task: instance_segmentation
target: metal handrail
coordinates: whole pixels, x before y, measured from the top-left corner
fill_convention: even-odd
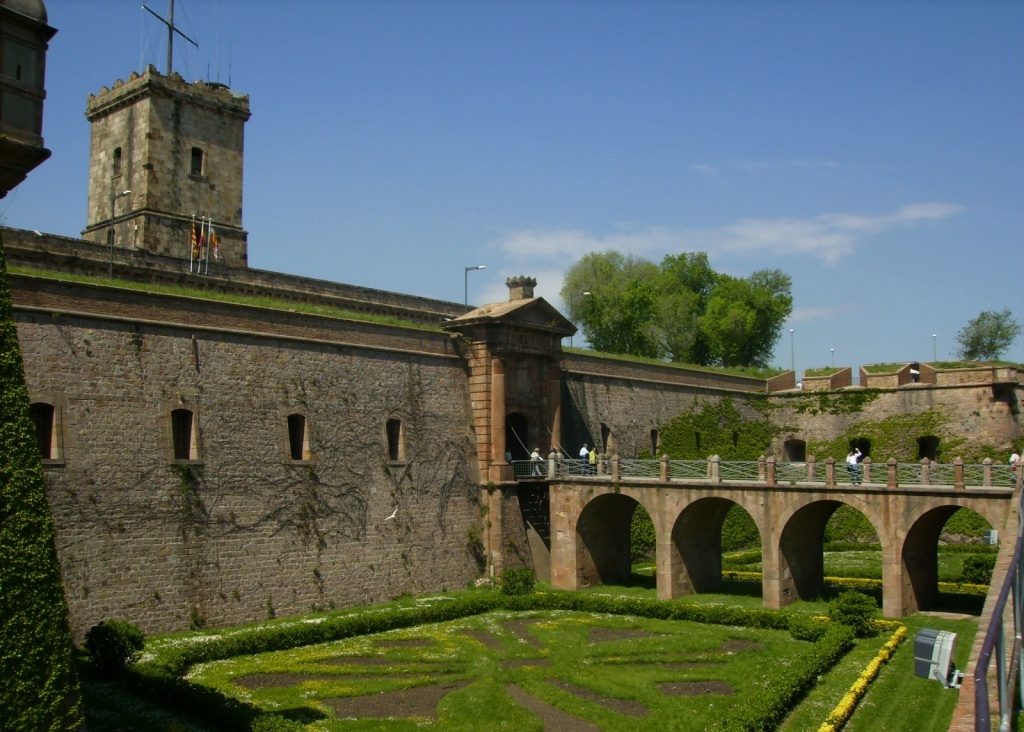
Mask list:
[[[752,461],[723,461],[714,458],[702,460],[667,460],[667,481],[700,480],[758,482],[766,483],[768,478],[767,462],[774,462],[775,483],[783,485],[793,483],[825,485],[828,479],[827,460],[814,463],[764,460]],[[512,460],[514,478],[518,480],[561,478],[590,478],[609,480],[617,459],[618,478],[649,478],[660,479],[663,461],[654,459],[613,458],[603,454],[595,465],[584,459],[549,456],[539,462],[528,460]],[[1003,476],[997,465],[981,464],[928,463],[927,468],[919,462],[895,464],[896,483],[901,486],[976,487],[1003,487]],[[886,463],[872,463],[872,483],[885,485],[888,467]],[[847,466],[842,461],[834,461],[836,479],[845,481]],[[962,466],[963,482],[961,486],[956,485],[957,470]]]
[[[706,480],[708,477],[708,460],[669,460],[669,479],[697,479]]]
[[[1015,702],[1024,692],[1024,661],[1021,657],[1021,618],[1024,601],[1024,522],[1019,520],[1014,554],[995,603],[973,674],[975,700],[975,732],[989,732],[991,728],[990,714],[991,710],[988,686],[989,668],[993,651],[996,655],[997,689],[1000,719],[999,730],[1005,732],[1010,731]],[[1007,604],[1011,598],[1014,636],[1008,657],[1004,626]],[[1013,694],[1009,689],[1009,676],[1008,659],[1017,659],[1017,688]],[[1020,490],[1021,482],[1018,477],[1016,489]],[[1024,512],[1024,505],[1019,508]]]

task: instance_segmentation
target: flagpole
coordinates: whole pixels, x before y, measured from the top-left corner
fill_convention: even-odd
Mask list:
[[[207,217],[208,224],[206,241],[205,254],[205,263],[204,274],[208,274],[210,249],[212,244],[211,240],[212,232],[212,217]]]
[[[189,236],[188,245],[189,249],[190,267],[189,272],[193,273],[193,257],[195,246],[195,238],[196,234],[195,225],[195,216],[193,213],[191,226],[189,230]]]

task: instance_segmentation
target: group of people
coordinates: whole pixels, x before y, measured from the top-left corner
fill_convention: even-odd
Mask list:
[[[589,448],[585,442],[580,449],[579,454],[579,458],[583,463],[583,468],[582,472],[585,474],[596,474],[597,462],[597,451],[596,446]]]
[[[579,452],[579,457],[583,464],[582,474],[596,474],[597,462],[597,451],[596,446],[590,449],[585,442]],[[530,464],[530,474],[534,477],[539,477],[543,475],[543,458],[540,452],[539,447],[535,447],[529,456]],[[513,460],[511,451],[506,451],[506,460],[511,463]]]

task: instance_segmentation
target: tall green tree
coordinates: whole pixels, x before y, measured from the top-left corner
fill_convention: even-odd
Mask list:
[[[1003,352],[1011,345],[1021,332],[1021,325],[1013,317],[1011,312],[1008,308],[1001,311],[983,311],[958,332],[956,339],[959,345],[959,355],[961,359],[986,361],[999,359]]]
[[[73,662],[71,637],[67,615],[67,608],[54,543],[54,526],[47,501],[38,444],[30,414],[20,349],[12,313],[3,245],[0,240],[0,438],[0,675],[0,728],[16,730],[66,730],[80,728],[82,721],[78,682]]]
[[[658,283],[659,294],[655,325],[659,340],[666,356],[672,361],[703,364],[710,363],[710,349],[707,337],[700,327],[700,319],[706,309],[719,275],[711,268],[706,252],[666,255],[661,262]]]
[[[641,258],[623,255],[614,251],[585,254],[567,274],[561,292],[562,299],[572,305],[574,319],[582,323],[585,336],[595,349],[615,353],[626,353],[655,358],[663,357],[653,322],[657,296],[656,281],[658,270],[656,266]]]
[[[761,270],[744,279],[714,272],[704,252],[667,255],[658,266],[640,258],[611,251],[584,255],[567,273],[560,293],[564,302],[573,304],[570,315],[581,325],[584,335],[595,349],[704,365],[766,366],[792,305],[790,277],[779,270]]]

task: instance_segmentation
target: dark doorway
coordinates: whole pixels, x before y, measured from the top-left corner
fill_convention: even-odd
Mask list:
[[[528,460],[531,449],[529,442],[528,419],[520,413],[509,413],[506,418],[506,449],[512,460]]]
[[[792,462],[806,462],[806,442],[803,440],[792,438],[785,441],[783,446],[784,454],[784,460]]]
[[[937,436],[923,436],[918,438],[918,459],[928,458],[931,461],[938,461],[940,440]]]

